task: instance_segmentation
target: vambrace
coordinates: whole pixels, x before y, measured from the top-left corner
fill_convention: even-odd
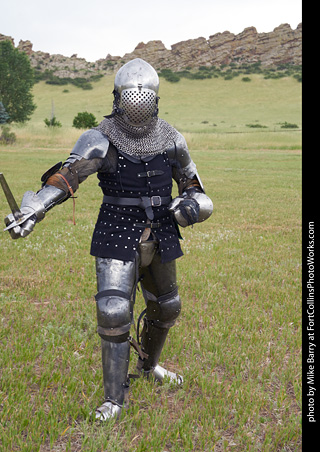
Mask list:
[[[35,224],[43,220],[47,211],[56,204],[65,199],[66,195],[64,191],[55,187],[46,185],[41,190],[36,193],[29,191],[25,192],[22,200],[20,209],[27,219],[21,225],[14,227],[9,231],[13,240],[21,237],[25,237],[33,231]],[[5,223],[8,227],[13,221],[13,215],[9,214],[5,219]]]

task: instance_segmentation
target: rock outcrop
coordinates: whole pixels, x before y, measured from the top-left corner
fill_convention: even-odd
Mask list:
[[[17,48],[29,56],[32,66],[41,71],[49,70],[59,77],[68,77],[72,78],[81,77],[87,78],[99,72],[103,74],[114,72],[125,62],[137,57],[143,58],[158,70],[169,68],[174,71],[203,66],[219,66],[232,63],[254,63],[260,61],[263,66],[273,66],[286,63],[302,65],[302,23],[293,31],[289,24],[283,24],[268,33],[258,33],[255,27],[249,27],[236,35],[228,31],[214,34],[207,39],[203,37],[180,42],[172,45],[168,50],[160,40],[150,41],[146,44],[142,42],[137,45],[133,51],[122,56],[113,56],[109,54],[104,58],[100,59],[93,63],[88,62],[84,59],[76,56],[68,57],[57,54],[51,54],[40,51],[32,51],[32,43],[28,41],[20,41]],[[0,35],[0,40],[8,39],[14,44],[12,37]]]

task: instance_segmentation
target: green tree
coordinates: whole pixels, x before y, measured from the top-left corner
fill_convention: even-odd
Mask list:
[[[9,116],[4,107],[2,102],[0,100],[0,124],[4,124],[8,122]]]
[[[96,120],[96,117],[91,113],[86,112],[82,112],[77,114],[78,115],[74,117],[73,122],[73,127],[80,129],[89,129],[97,126],[98,124]]]
[[[34,84],[34,77],[28,56],[14,47],[10,41],[0,41],[0,100],[3,104],[5,110],[9,116],[7,122],[24,122],[30,119],[32,114],[37,106],[33,102],[33,97],[31,90]]]

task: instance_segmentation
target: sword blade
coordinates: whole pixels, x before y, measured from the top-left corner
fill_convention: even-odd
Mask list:
[[[4,173],[0,173],[0,182],[5,195],[10,208],[13,215],[16,221],[17,221],[23,217],[23,215],[19,208],[13,195],[9,187],[3,174]]]

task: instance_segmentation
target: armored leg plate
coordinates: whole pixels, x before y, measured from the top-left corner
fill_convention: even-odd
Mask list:
[[[130,354],[129,332],[132,316],[132,305],[130,300],[135,280],[135,263],[106,258],[96,258],[96,268],[98,292],[96,296],[96,300],[98,328],[98,332],[101,338],[102,362],[104,394],[104,403],[97,409],[96,416],[98,420],[100,418],[105,419],[112,417],[118,416],[125,403],[125,399],[128,388],[127,378]]]
[[[158,362],[169,331],[169,329],[162,328],[158,328],[154,326],[146,319],[143,329],[141,337],[141,342],[143,351],[149,356],[145,359],[142,366],[143,370],[148,371],[154,369]]]
[[[103,340],[101,340],[102,348],[102,360],[103,374],[104,394],[105,400],[121,407],[125,404],[125,397],[128,390],[128,386],[127,377],[129,364],[130,350],[130,345],[128,341],[121,343],[116,343]]]

